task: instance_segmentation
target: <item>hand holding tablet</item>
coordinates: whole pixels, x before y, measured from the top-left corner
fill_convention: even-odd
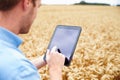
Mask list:
[[[72,26],[58,25],[55,30],[50,42],[48,48],[50,51],[55,45],[57,47],[57,51],[65,56],[65,61],[64,65],[67,66],[69,66],[73,56],[77,43],[82,29],[80,28],[82,27]],[[45,61],[46,56],[45,54],[44,59]]]

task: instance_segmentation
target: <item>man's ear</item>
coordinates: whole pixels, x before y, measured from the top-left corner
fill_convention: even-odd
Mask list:
[[[26,10],[27,10],[27,9],[30,5],[31,4],[31,0],[22,0],[23,9]]]

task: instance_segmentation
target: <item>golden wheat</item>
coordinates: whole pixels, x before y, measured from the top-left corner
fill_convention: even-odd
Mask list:
[[[63,72],[63,80],[120,80],[120,7],[99,6],[43,6],[39,9],[38,14],[36,20],[35,20],[29,33],[25,35],[19,35],[23,38],[24,42],[22,46],[21,47],[22,51],[25,53],[26,57],[30,59],[31,60],[42,55],[45,51],[48,45],[49,41],[56,26],[56,25],[60,24],[67,25],[72,25],[81,26],[82,28],[82,32],[72,61],[71,66],[67,67],[64,67]],[[49,80],[48,67],[46,66],[39,70],[40,74],[41,74],[42,80]]]

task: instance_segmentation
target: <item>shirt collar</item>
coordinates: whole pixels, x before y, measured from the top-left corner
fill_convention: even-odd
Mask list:
[[[21,42],[23,42],[21,38],[20,38],[15,34],[11,32],[4,28],[0,27],[0,40],[2,40],[16,47],[17,47],[21,46],[19,45],[23,43]]]

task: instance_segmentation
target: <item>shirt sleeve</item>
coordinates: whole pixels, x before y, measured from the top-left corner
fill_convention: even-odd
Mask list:
[[[40,80],[40,76],[36,69],[33,68],[29,66],[22,66],[18,69],[16,70],[18,71],[14,71],[13,79],[11,80]],[[16,74],[16,72],[17,72],[17,73]],[[18,74],[18,72],[19,72],[19,73]]]

